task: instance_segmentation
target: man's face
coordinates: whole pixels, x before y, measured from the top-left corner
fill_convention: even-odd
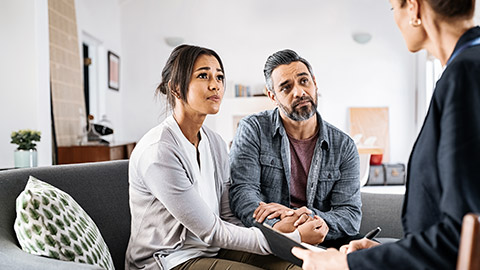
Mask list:
[[[310,119],[316,113],[317,103],[317,89],[315,79],[310,73],[306,65],[299,61],[295,61],[287,65],[281,65],[274,69],[272,73],[273,90],[274,94],[269,91],[269,96],[278,106],[282,114],[294,121],[302,121]]]

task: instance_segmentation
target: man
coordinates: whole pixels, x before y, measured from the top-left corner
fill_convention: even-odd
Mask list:
[[[308,214],[317,216],[323,223],[316,232],[318,241],[312,241],[300,232],[302,241],[311,243],[330,242],[332,246],[337,246],[358,234],[361,218],[361,205],[359,179],[359,159],[355,144],[349,136],[323,120],[317,110],[317,87],[310,63],[291,50],[283,50],[271,55],[265,65],[264,72],[269,98],[278,106],[274,110],[266,111],[246,117],[240,121],[230,154],[231,172],[230,204],[233,211],[246,226],[252,226],[254,220],[265,223],[282,232],[292,232],[308,218]],[[331,241],[338,239],[346,239],[337,243]]]

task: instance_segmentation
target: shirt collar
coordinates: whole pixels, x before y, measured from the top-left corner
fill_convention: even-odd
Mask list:
[[[172,114],[171,116],[167,117],[165,121],[166,123],[173,132],[176,137],[178,138],[178,142],[180,146],[181,146],[187,151],[193,152],[196,153],[196,149],[194,145],[187,139],[181,130],[178,124],[174,118]],[[203,130],[203,125],[200,129],[200,136],[199,147],[204,144],[204,139],[206,139],[206,136]]]
[[[476,27],[471,28],[464,33],[459,39],[452,54],[449,58],[460,48],[466,43],[480,36],[480,27],[478,26],[474,26]]]
[[[322,118],[318,111],[316,112],[317,118],[317,124],[319,127],[319,136],[321,144],[322,149],[325,150],[329,150],[330,141],[325,123]],[[278,107],[273,110],[272,109],[271,119],[273,121],[270,121],[274,124],[274,128],[272,133],[272,137],[275,137],[277,133],[281,135],[283,138],[283,136],[287,136],[280,114]]]

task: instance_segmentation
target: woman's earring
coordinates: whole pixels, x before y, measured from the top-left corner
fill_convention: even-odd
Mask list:
[[[179,99],[179,97],[177,93],[173,91],[171,91],[171,93],[175,98]]]
[[[419,18],[412,18],[409,22],[410,25],[414,27],[417,27],[421,25],[422,23],[421,19]]]

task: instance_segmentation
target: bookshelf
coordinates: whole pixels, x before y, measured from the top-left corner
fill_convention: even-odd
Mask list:
[[[267,96],[254,96],[250,97],[226,97],[224,98],[219,112],[215,115],[209,115],[204,123],[210,128],[221,135],[222,137],[228,144],[234,137],[237,125],[241,118],[254,113],[275,108],[275,106]]]

